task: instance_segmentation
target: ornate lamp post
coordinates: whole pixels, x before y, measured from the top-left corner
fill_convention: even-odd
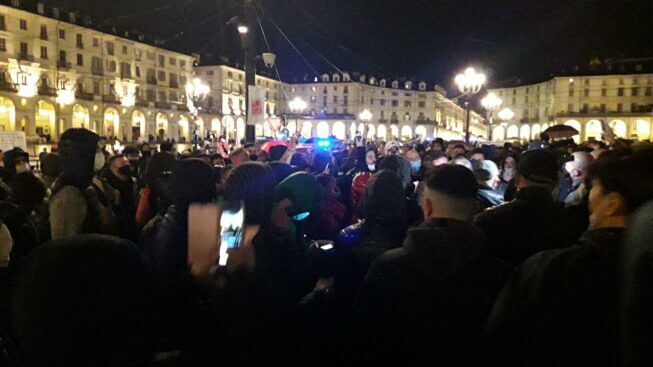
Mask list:
[[[364,109],[364,110],[360,112],[358,116],[361,121],[364,125],[366,128],[367,126],[367,124],[372,120],[373,116],[373,115],[368,109]],[[366,136],[361,137],[366,140],[367,136]],[[365,132],[366,130],[367,129],[362,130]]]
[[[491,92],[486,95],[481,101],[482,106],[485,108],[489,117],[489,124],[490,128],[489,135],[491,141],[492,139],[492,135],[493,113],[494,111],[499,108],[502,103],[502,99],[497,96],[496,94]]]
[[[482,73],[477,73],[472,67],[468,67],[464,73],[458,74],[455,78],[455,82],[463,96],[468,96],[473,95],[479,92],[486,81],[486,76]],[[466,115],[465,142],[469,142],[469,137],[470,133],[469,129],[470,119],[469,98],[465,101]]]
[[[505,127],[506,126],[507,126],[508,121],[512,120],[515,114],[510,108],[504,108],[498,112],[498,116],[501,121],[502,121],[501,125]],[[506,136],[504,136],[504,140],[506,137],[507,139],[507,130],[503,133],[506,134]]]
[[[187,100],[187,106],[193,116],[197,116],[199,109],[198,104],[205,99],[207,95],[210,91],[210,89],[207,85],[203,84],[199,78],[194,78],[191,82],[186,84],[185,89]]]

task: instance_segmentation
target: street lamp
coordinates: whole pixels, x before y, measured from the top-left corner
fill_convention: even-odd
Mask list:
[[[207,85],[203,84],[199,78],[194,78],[191,82],[186,84],[185,88],[187,100],[187,105],[192,114],[195,116],[197,115],[198,109],[197,105],[203,100],[210,91],[210,89]]]
[[[489,132],[490,140],[492,140],[492,127],[493,111],[500,107],[502,103],[502,99],[498,97],[494,92],[489,92],[481,101],[482,106],[486,109],[489,119],[489,125],[490,127]]]
[[[486,76],[482,73],[477,73],[472,67],[468,67],[463,73],[459,74],[455,77],[455,82],[458,86],[459,90],[462,94],[462,96],[470,96],[479,92],[486,81]],[[469,128],[470,119],[469,98],[465,101],[466,115],[465,141],[469,143],[469,137],[470,133]]]
[[[371,121],[373,117],[373,114],[368,110],[370,109],[364,109],[364,110],[360,112],[358,116],[364,125],[366,127],[370,120]],[[364,139],[368,137],[367,136],[363,136]],[[365,129],[362,130],[365,131]]]
[[[248,33],[248,27],[244,25],[239,25],[237,28],[238,32],[242,35],[244,35]]]
[[[505,123],[513,118],[515,114],[510,108],[503,108],[502,110],[498,112],[498,117]]]
[[[304,100],[299,97],[295,97],[294,99],[288,102],[288,106],[291,112],[291,113],[295,114],[295,134],[298,130],[298,125],[297,127],[298,119],[298,115],[303,113],[303,111],[307,108],[307,104]],[[301,128],[299,128],[299,131],[301,131]]]

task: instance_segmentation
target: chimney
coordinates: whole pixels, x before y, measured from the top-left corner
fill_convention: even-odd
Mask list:
[[[74,12],[70,12],[69,15],[69,19],[70,23],[76,23],[76,14]]]
[[[38,2],[37,5],[37,13],[43,15],[44,15],[45,12],[44,5],[42,2]]]
[[[59,19],[60,14],[59,9],[60,8],[55,7],[52,9],[53,15],[53,17],[57,19]]]

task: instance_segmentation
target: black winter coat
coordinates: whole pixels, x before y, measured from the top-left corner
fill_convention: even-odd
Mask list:
[[[570,246],[576,241],[585,228],[572,219],[568,212],[554,202],[550,191],[544,188],[536,187],[528,187],[515,192],[515,199],[507,203],[487,209],[477,215],[473,223],[485,232],[490,253],[495,256],[515,266],[522,262],[539,251]]]
[[[484,251],[484,235],[479,229],[467,223],[450,219],[436,219],[427,221],[418,227],[410,230],[402,248],[389,251],[381,255],[373,265],[363,284],[356,307],[356,313],[361,321],[359,346],[363,349],[356,353],[361,363],[368,365],[379,363],[383,365],[435,365],[460,366],[466,363],[471,345],[494,301],[497,293],[509,274],[509,267]]]
[[[623,229],[608,228],[587,231],[575,246],[566,249],[545,251],[530,258],[517,268],[511,280],[502,291],[489,318],[485,331],[489,352],[488,359],[498,366],[619,366],[619,270]]]

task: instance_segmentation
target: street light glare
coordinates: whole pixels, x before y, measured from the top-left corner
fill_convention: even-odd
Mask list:
[[[305,101],[304,101],[299,97],[295,97],[294,99],[287,103],[290,109],[292,113],[301,113],[306,109],[307,105]]]
[[[364,122],[368,122],[372,119],[373,115],[372,114],[368,109],[365,109],[359,113],[359,119]]]
[[[243,25],[241,25],[237,27],[238,32],[243,35],[248,33],[248,27]]]
[[[509,108],[505,108],[498,112],[498,114],[499,118],[504,121],[508,121],[512,119],[514,117],[515,113]]]
[[[491,111],[494,110],[499,107],[502,103],[502,99],[498,97],[495,93],[491,92],[490,91],[481,101],[481,103],[484,108]]]
[[[461,93],[466,94],[473,94],[478,93],[486,81],[486,76],[482,73],[477,73],[473,67],[469,67],[462,73],[458,74],[455,78],[455,82],[458,86]]]

